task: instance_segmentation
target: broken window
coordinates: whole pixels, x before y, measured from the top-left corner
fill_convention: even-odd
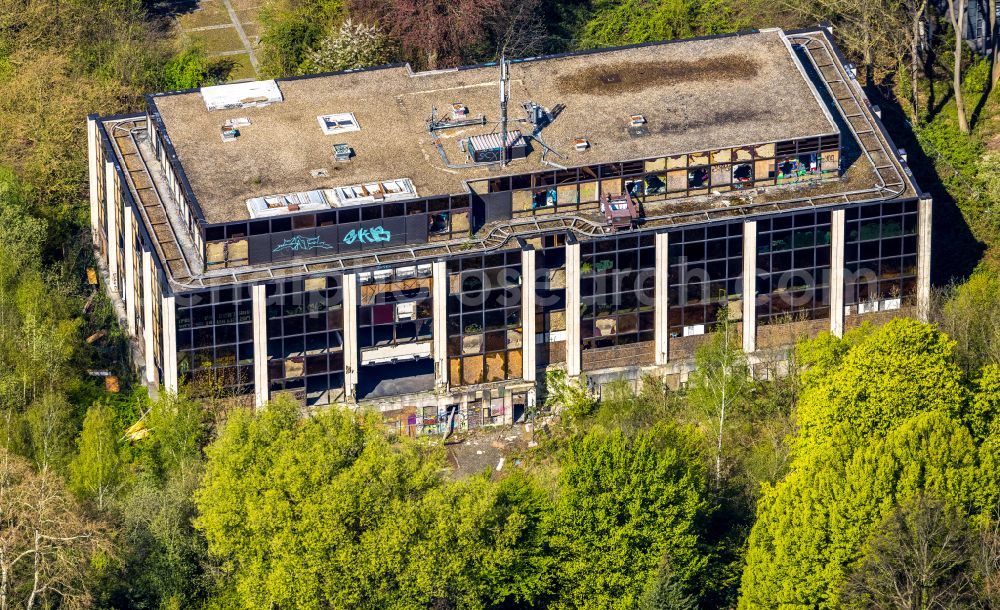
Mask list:
[[[733,166],[732,179],[733,184],[739,187],[749,185],[753,180],[753,171],[751,163],[738,163]]]
[[[663,175],[648,175],[645,179],[644,194],[648,196],[665,193],[667,186]]]
[[[798,157],[798,161],[801,173],[800,175],[818,175],[819,171],[817,153],[809,153],[807,154],[800,154]]]
[[[542,189],[534,191],[532,206],[534,209],[556,206],[557,194],[556,189]]]
[[[428,217],[429,221],[428,232],[431,234],[438,234],[447,233],[449,230],[449,212],[441,212],[443,213],[429,214]]]
[[[793,158],[785,158],[777,161],[778,178],[787,178],[793,176],[798,170],[798,162]]]
[[[688,189],[697,189],[706,188],[709,183],[709,170],[705,167],[697,167],[689,170],[688,175]]]

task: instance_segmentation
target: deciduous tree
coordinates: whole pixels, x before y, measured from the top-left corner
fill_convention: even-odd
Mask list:
[[[216,442],[209,447],[205,478],[195,497],[200,513],[197,523],[206,536],[210,552],[222,562],[233,586],[225,591],[228,607],[351,608],[479,607],[489,603],[530,601],[545,591],[540,495],[513,482],[497,486],[484,478],[450,485],[442,478],[443,453],[440,447],[387,436],[380,420],[357,417],[336,409],[300,419],[296,405],[276,404],[257,415],[234,413]]]
[[[729,319],[727,310],[723,307],[716,329],[698,349],[695,356],[696,370],[691,374],[689,400],[702,410],[712,423],[714,442],[714,470],[716,487],[722,482],[724,442],[727,431],[727,418],[738,416],[736,412],[745,400],[750,386],[750,371],[737,328]]]
[[[560,562],[559,597],[553,608],[635,608],[666,556],[680,582],[692,586],[707,561],[698,546],[700,520],[710,511],[704,495],[705,479],[704,463],[697,438],[691,433],[672,424],[659,424],[652,429],[628,438],[619,431],[608,431],[598,428],[571,440],[562,457],[552,545]]]
[[[975,538],[968,524],[958,510],[933,496],[919,494],[897,506],[868,541],[864,559],[847,580],[841,599],[846,608],[878,610],[956,610],[979,607],[975,579]]]
[[[36,474],[26,462],[0,448],[0,610],[30,610],[53,607],[77,608],[86,606],[91,596],[91,562],[108,551],[100,525],[86,518],[78,506],[51,474]]]
[[[98,510],[103,510],[114,497],[120,486],[122,476],[118,445],[121,434],[115,429],[113,415],[107,407],[99,403],[88,408],[78,443],[79,453],[70,466],[71,476],[71,486],[78,495],[96,503]]]
[[[317,49],[309,54],[304,71],[309,72],[318,72],[356,69],[385,64],[390,61],[392,50],[390,41],[378,25],[355,22],[349,17],[337,28],[326,35],[320,42]]]

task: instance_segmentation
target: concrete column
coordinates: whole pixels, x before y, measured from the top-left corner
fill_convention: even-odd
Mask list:
[[[432,306],[433,310],[432,327],[433,346],[432,353],[434,362],[435,378],[435,385],[440,389],[446,390],[448,386],[447,325],[447,311],[448,277],[446,261],[433,262],[432,269]]]
[[[582,372],[581,349],[581,296],[580,279],[581,252],[579,243],[566,244],[566,363],[568,376],[579,376]]]
[[[115,211],[120,195],[115,185],[115,170],[113,162],[108,161],[105,165],[105,187],[107,231],[106,239],[108,245],[107,258],[108,272],[111,286],[116,292],[120,291],[117,275],[117,263],[119,254],[117,239],[117,223]]]
[[[668,280],[669,266],[668,250],[669,242],[668,232],[655,234],[655,308],[654,312],[655,330],[655,362],[658,366],[667,364],[669,356]]]
[[[535,251],[530,247],[522,250],[522,283],[521,288],[522,310],[522,361],[523,379],[527,382],[534,382],[536,378],[536,318],[535,314],[536,302],[536,276]]]
[[[142,315],[143,323],[143,339],[146,368],[145,373],[146,382],[150,384],[158,383],[155,357],[153,308],[153,273],[152,256],[150,252],[142,250],[142,259],[143,311]]]
[[[163,385],[166,391],[174,393],[178,391],[176,324],[175,296],[163,296],[161,304],[163,343],[163,370],[164,374]]]
[[[928,197],[919,201],[918,206],[918,237],[917,268],[917,299],[918,315],[922,320],[927,321],[930,315],[930,289],[931,267],[932,219],[932,199]]]
[[[253,342],[254,379],[255,393],[255,406],[259,408],[264,406],[270,398],[269,391],[267,341],[266,285],[258,284],[251,287]]]
[[[135,246],[132,232],[134,219],[131,207],[126,207],[123,211],[123,216],[125,285],[122,295],[125,306],[128,332],[131,336],[135,336],[137,331],[135,323],[135,289],[134,250]]]
[[[359,353],[357,327],[357,314],[359,302],[357,273],[348,273],[343,276],[343,301],[344,339],[345,387],[346,401],[351,402],[356,402],[356,388],[359,376]]]
[[[841,209],[832,212],[831,219],[831,262],[829,280],[830,310],[830,331],[834,336],[842,337],[844,330],[844,286],[845,256],[845,210]]]
[[[743,329],[743,347],[745,352],[750,353],[756,351],[756,286],[757,260],[756,256],[757,248],[757,221],[745,221],[744,225],[743,248],[743,292],[742,307]]]
[[[90,208],[90,219],[93,239],[95,243],[98,238],[99,226],[99,208],[100,204],[98,182],[101,176],[98,160],[98,146],[104,145],[99,136],[96,118],[87,118],[89,180]]]

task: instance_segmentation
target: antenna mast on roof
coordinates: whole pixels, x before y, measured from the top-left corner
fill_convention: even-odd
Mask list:
[[[508,161],[507,142],[507,124],[508,120],[507,105],[509,94],[509,87],[508,64],[504,54],[501,54],[500,71],[499,95],[501,119],[501,165],[505,165]]]

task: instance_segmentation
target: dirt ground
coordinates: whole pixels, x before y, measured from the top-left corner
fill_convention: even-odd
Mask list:
[[[519,466],[520,456],[537,445],[535,438],[535,432],[538,422],[499,427],[479,429],[449,440],[445,443],[448,454],[448,460],[453,469],[452,476],[458,479],[481,473],[488,470],[495,474]]]

